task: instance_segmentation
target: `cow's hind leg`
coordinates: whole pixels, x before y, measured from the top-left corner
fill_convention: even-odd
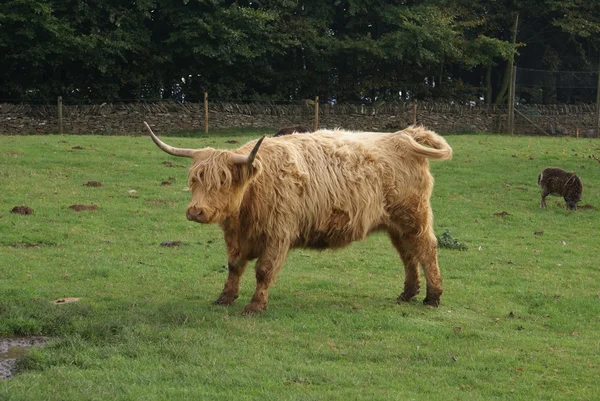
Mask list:
[[[268,294],[269,287],[275,279],[282,267],[288,252],[289,244],[271,244],[265,247],[263,254],[259,256],[255,266],[256,274],[256,289],[251,301],[245,308],[243,314],[252,314],[261,312],[265,310],[267,306]]]
[[[423,268],[427,285],[426,292],[426,296],[423,303],[432,306],[438,306],[440,302],[440,298],[443,291],[442,284],[437,257],[437,241],[434,234],[430,229],[423,232],[419,232],[404,233],[396,231],[390,232],[390,236],[404,263],[405,271],[405,277],[404,290],[397,300],[398,302],[407,301],[419,293],[419,263]]]
[[[540,208],[544,208],[543,209],[547,208],[546,202],[546,198],[549,194],[549,192],[543,189],[540,204]]]
[[[217,305],[229,305],[233,304],[239,293],[241,278],[246,268],[248,261],[244,259],[242,260],[230,260],[228,263],[228,267],[229,273],[223,290],[220,295],[214,303]]]
[[[389,235],[394,246],[398,252],[403,262],[404,266],[405,274],[404,289],[401,295],[397,298],[397,302],[408,301],[418,294],[420,291],[419,264],[417,256],[413,250],[410,242],[402,238],[402,235],[398,232],[390,230]]]

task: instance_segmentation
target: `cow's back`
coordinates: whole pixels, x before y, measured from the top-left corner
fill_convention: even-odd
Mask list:
[[[343,131],[318,131],[311,135],[296,134],[272,140],[266,139],[259,153],[258,160],[263,170],[253,185],[249,207],[255,215],[252,219],[262,224],[254,229],[263,230],[276,236],[288,237],[293,246],[319,248],[336,248],[365,237],[369,232],[389,224],[390,212],[430,197],[432,182],[426,158],[416,156],[405,149],[403,136],[396,134],[364,133],[351,133]]]

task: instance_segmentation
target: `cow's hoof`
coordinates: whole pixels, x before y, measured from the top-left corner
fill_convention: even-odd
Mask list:
[[[218,298],[218,299],[214,301],[214,304],[217,305],[228,306],[233,304],[238,297],[237,295],[227,294],[221,294]]]
[[[242,313],[244,315],[251,315],[260,313],[266,310],[266,304],[263,304],[251,302],[244,309]]]
[[[419,290],[417,288],[416,290],[406,291],[406,290],[396,299],[396,303],[407,302],[408,302],[419,293]]]
[[[439,297],[437,298],[431,298],[427,297],[423,300],[423,304],[427,306],[434,307],[439,307],[440,303],[440,301]]]

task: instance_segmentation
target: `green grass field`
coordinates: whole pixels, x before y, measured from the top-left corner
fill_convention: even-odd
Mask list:
[[[270,293],[269,309],[259,317],[240,315],[255,289],[252,269],[248,269],[237,304],[228,308],[211,305],[224,285],[226,256],[220,228],[187,222],[184,214],[190,194],[185,191],[188,160],[167,156],[145,137],[69,136],[0,136],[0,336],[45,335],[51,339],[45,347],[31,349],[19,363],[19,371],[12,379],[0,381],[0,400],[559,400],[600,400],[600,263],[599,252],[600,164],[589,156],[600,155],[600,141],[591,139],[460,135],[447,137],[455,152],[453,161],[431,163],[436,182],[432,201],[437,235],[448,230],[468,251],[440,249],[439,260],[445,289],[439,309],[422,306],[423,293],[413,303],[394,304],[404,282],[402,265],[386,236],[378,234],[338,252],[294,250]],[[551,165],[578,172],[585,188],[579,211],[567,211],[561,198],[549,197],[546,211],[539,208],[538,172]],[[167,138],[171,145],[189,147],[231,147],[257,136],[246,131],[201,138]],[[33,209],[31,216],[11,213],[12,207],[25,205]],[[79,297],[79,302],[55,306],[51,301],[63,297]],[[97,206],[95,210],[73,211],[69,205]],[[182,242],[178,247],[160,246],[165,240]],[[99,187],[84,186],[89,180],[102,183]]]

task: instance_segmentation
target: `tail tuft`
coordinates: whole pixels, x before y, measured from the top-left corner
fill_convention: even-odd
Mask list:
[[[432,131],[426,129],[420,126],[410,126],[404,130],[398,132],[407,136],[410,140],[413,150],[415,153],[428,158],[436,160],[450,160],[452,157],[452,149],[445,139],[441,136]]]

